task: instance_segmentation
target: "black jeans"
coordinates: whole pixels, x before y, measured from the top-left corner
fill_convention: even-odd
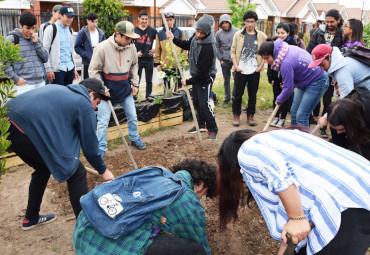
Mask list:
[[[9,136],[8,138],[12,143],[10,147],[22,160],[35,170],[32,174],[31,181],[29,187],[29,196],[25,219],[32,220],[38,219],[42,199],[49,179],[51,174],[41,156],[28,137],[28,136],[22,133],[13,125],[11,125],[9,131]],[[70,200],[75,216],[77,217],[81,210],[81,206],[79,201],[81,196],[85,195],[88,191],[85,167],[79,161],[79,165],[74,173],[67,181]]]
[[[225,101],[230,101],[230,83],[231,73],[231,69],[233,65],[233,63],[231,62],[225,62],[221,65],[224,81],[224,85]]]
[[[155,237],[153,241],[148,247],[144,255],[175,255],[173,254],[180,255],[204,255],[206,254],[203,246],[195,241],[190,240],[171,236],[167,234],[160,234]]]
[[[320,251],[315,255],[364,255],[368,249],[370,244],[370,211],[360,208],[350,208],[341,213],[341,224],[338,232],[336,236]],[[302,255],[306,255],[306,245],[299,252],[294,254]]]
[[[193,102],[196,113],[198,124],[200,128],[207,127],[208,131],[213,132],[217,134],[218,130],[217,124],[216,123],[214,114],[211,108],[210,102],[209,101],[210,93],[212,89],[212,85],[214,80],[213,78],[212,80],[209,84],[203,85],[205,84],[194,84],[192,90]]]
[[[73,83],[74,75],[74,69],[67,71],[54,72],[55,78],[53,82],[53,84],[65,85],[65,86],[69,85]]]
[[[89,72],[88,74],[89,65],[83,65],[83,79],[85,79],[89,78]]]
[[[280,105],[279,109],[276,115],[276,117],[280,118],[281,119],[286,119],[287,114],[289,109],[289,100],[287,100],[287,101]],[[274,97],[273,107],[275,108],[276,104],[275,106],[276,99],[280,94],[282,92],[282,88],[280,86],[280,79],[274,79],[273,91]]]
[[[242,98],[246,84],[247,82],[248,98],[247,115],[253,114],[254,115],[255,114],[256,106],[256,97],[258,89],[259,84],[260,74],[259,72],[254,72],[253,74],[247,75],[241,74],[241,72],[236,72],[234,83],[235,93],[232,106],[233,114],[240,115],[241,113],[241,108]]]
[[[142,70],[145,69],[146,88],[146,97],[147,99],[150,94],[151,96],[152,90],[152,86],[153,68],[153,59],[150,60],[140,61],[139,62],[138,72],[139,80],[139,84],[141,79],[142,74]]]

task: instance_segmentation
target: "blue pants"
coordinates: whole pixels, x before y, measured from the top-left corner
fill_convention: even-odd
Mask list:
[[[99,142],[99,149],[105,151],[107,150],[107,143],[106,139],[107,135],[107,130],[111,114],[111,110],[107,101],[102,100],[98,107],[97,137]],[[129,135],[129,139],[132,141],[136,141],[139,137],[138,130],[138,123],[135,104],[132,94],[130,94],[120,103],[125,112],[127,119]]]
[[[53,82],[53,84],[65,85],[65,86],[69,85],[73,83],[74,75],[74,69],[67,71],[54,72],[55,76],[55,78]]]

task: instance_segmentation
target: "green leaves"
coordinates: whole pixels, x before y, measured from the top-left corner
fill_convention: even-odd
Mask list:
[[[257,5],[253,4],[249,4],[250,0],[227,0],[227,7],[232,11],[232,15],[231,18],[233,26],[236,27],[240,29],[242,28],[243,20],[243,16],[245,12],[251,10],[251,11],[255,11],[257,7]]]
[[[363,33],[363,37],[365,44],[366,47],[370,48],[370,23],[368,24],[364,27]]]
[[[128,10],[122,10],[124,6],[123,2],[119,0],[102,0],[98,1],[94,0],[85,0],[81,3],[84,7],[83,15],[87,16],[88,13],[93,12],[98,14],[99,18],[99,27],[104,30],[107,38],[113,34],[115,26],[118,22],[124,19],[128,14]]]

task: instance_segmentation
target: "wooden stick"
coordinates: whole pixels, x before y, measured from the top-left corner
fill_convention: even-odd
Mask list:
[[[281,105],[276,105],[276,106],[270,117],[267,122],[264,128],[263,127],[263,131],[267,130],[270,124],[277,113],[280,106]]]
[[[319,129],[321,127],[319,123],[318,123],[312,131],[312,134],[315,134]]]
[[[97,176],[101,176],[100,175],[96,170],[86,167],[85,166],[86,172],[87,172]]]
[[[134,169],[136,169],[138,168],[136,163],[133,157],[130,149],[126,141],[123,133],[120,126],[119,122],[115,113],[114,109],[110,100],[106,101],[108,102],[110,108],[114,119],[117,126],[123,142],[127,150],[127,152],[134,167]]]
[[[196,116],[194,106],[192,101],[191,96],[188,89],[186,85],[183,87],[187,95],[193,118],[197,133],[198,133],[199,140],[201,141],[202,139],[200,132],[199,127]],[[176,64],[181,76],[181,79],[185,79],[181,65],[179,61],[175,47],[172,39],[170,37],[169,40],[174,57],[175,55]],[[162,15],[163,22],[165,26],[166,31],[170,31],[164,15],[162,12],[161,16]]]

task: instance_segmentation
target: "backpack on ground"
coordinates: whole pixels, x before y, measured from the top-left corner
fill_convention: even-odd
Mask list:
[[[370,66],[370,48],[365,47],[356,45],[355,46],[347,48],[342,48],[341,51],[344,57],[350,57],[355,59],[365,64],[365,65]]]

